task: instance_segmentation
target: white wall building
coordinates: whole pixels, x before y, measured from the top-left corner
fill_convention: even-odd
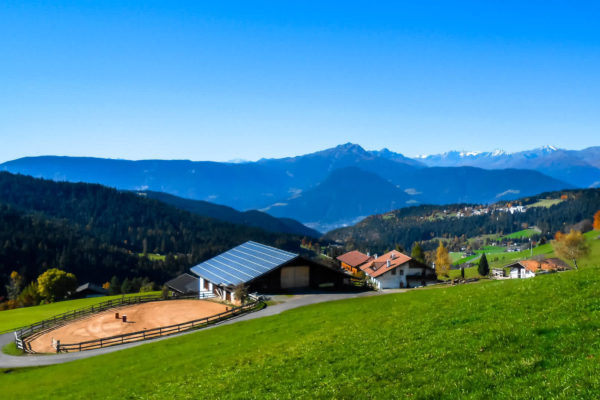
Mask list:
[[[376,288],[380,290],[384,289],[401,288],[423,286],[428,284],[437,280],[433,269],[423,264],[400,252],[393,250],[363,265],[361,269]]]

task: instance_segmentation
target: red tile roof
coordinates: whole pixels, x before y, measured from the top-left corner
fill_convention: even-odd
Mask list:
[[[556,258],[548,258],[550,259],[536,260],[524,260],[519,262],[523,267],[532,272],[538,272],[539,270],[546,271],[557,271],[561,270],[570,269],[570,266],[560,259]]]
[[[412,258],[396,250],[393,250],[367,263],[360,268],[363,271],[368,275],[374,278],[384,274],[384,273],[402,265],[411,260]],[[388,267],[387,264],[388,260],[390,262]]]
[[[337,257],[337,261],[338,260],[352,267],[357,267],[372,259],[372,257],[358,251],[354,250],[341,255]]]

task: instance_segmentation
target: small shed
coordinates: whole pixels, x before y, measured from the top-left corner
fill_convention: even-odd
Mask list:
[[[341,268],[354,275],[358,274],[362,265],[374,259],[369,254],[365,254],[356,250],[354,250],[343,254],[335,258],[340,262]]]
[[[199,279],[189,274],[185,273],[165,283],[168,288],[180,295],[189,295],[198,293],[199,289]]]
[[[105,296],[109,294],[108,290],[98,285],[93,284],[89,282],[81,285],[76,289],[73,297],[80,298],[85,298],[100,297]]]
[[[502,268],[493,268],[491,272],[491,276],[496,278],[500,278],[505,277],[505,270]]]

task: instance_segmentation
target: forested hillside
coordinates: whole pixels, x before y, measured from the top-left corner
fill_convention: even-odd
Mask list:
[[[367,248],[373,251],[384,251],[398,244],[408,249],[415,241],[426,241],[434,238],[471,237],[488,234],[508,234],[529,227],[536,226],[541,231],[541,235],[549,238],[557,231],[586,219],[591,219],[594,213],[600,209],[600,189],[587,189],[585,190],[570,190],[540,194],[515,201],[498,203],[490,206],[484,205],[457,204],[444,206],[422,205],[397,210],[392,212],[369,217],[353,226],[332,231],[325,235],[325,239],[352,244],[359,248]],[[524,206],[525,212],[515,210],[511,213],[507,208],[519,205]]]
[[[230,207],[200,200],[187,199],[161,192],[147,191],[141,191],[140,193],[150,198],[166,203],[183,210],[188,211],[201,216],[205,216],[236,224],[251,226],[263,229],[270,232],[281,233],[288,233],[317,238],[321,236],[319,232],[306,226],[295,220],[287,218],[277,218],[258,210],[238,211]]]
[[[56,267],[75,273],[81,282],[89,280],[99,282],[108,280],[114,275],[125,277],[146,276],[160,283],[194,264],[250,239],[291,250],[298,250],[301,237],[267,232],[260,229],[227,223],[210,218],[198,216],[155,200],[93,184],[55,182],[0,172],[0,278],[0,282],[6,282],[11,271],[16,270],[28,280],[32,280],[46,268]],[[158,253],[167,257],[152,261],[142,255],[146,253]]]

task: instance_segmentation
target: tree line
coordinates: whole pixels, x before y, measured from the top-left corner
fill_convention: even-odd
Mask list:
[[[114,276],[121,280],[145,277],[154,282],[164,282],[194,265],[248,240],[254,240],[292,251],[298,251],[301,237],[295,235],[270,233],[257,228],[231,224],[210,218],[194,215],[158,201],[94,184],[57,182],[0,172],[0,283],[0,297],[7,296],[5,286],[12,271],[17,271],[26,282],[31,282],[47,269],[58,268],[75,274],[82,283],[88,282],[101,283],[109,280]],[[148,253],[158,253],[166,257],[159,259],[150,259]]]
[[[536,226],[541,230],[540,239],[551,240],[556,231],[568,231],[571,226],[586,220],[591,228],[590,217],[597,211],[600,204],[600,189],[584,189],[563,191],[556,193],[546,193],[510,202],[514,204],[530,205],[542,199],[565,196],[565,200],[550,207],[529,207],[526,212],[495,212],[491,214],[475,215],[458,218],[454,217],[436,218],[444,210],[449,214],[458,212],[474,205],[460,204],[440,206],[426,205],[405,208],[381,215],[371,216],[351,227],[337,229],[325,235],[324,239],[347,243],[348,248],[368,249],[372,252],[384,252],[398,245],[408,249],[415,242],[426,242],[436,238],[471,237],[487,234],[507,234],[521,230],[525,226]],[[507,206],[506,202],[495,206]]]

